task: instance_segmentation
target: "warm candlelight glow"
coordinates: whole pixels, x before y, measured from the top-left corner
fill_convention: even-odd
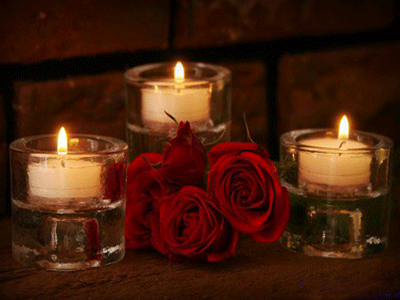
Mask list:
[[[66,132],[64,128],[65,127],[61,127],[58,137],[58,145],[57,150],[58,154],[67,154],[67,137]]]
[[[185,76],[184,71],[184,70],[183,66],[181,62],[178,62],[175,67],[175,71],[174,73],[176,82],[180,82],[184,81]]]
[[[338,138],[341,139],[348,139],[349,135],[349,123],[347,118],[346,115],[344,115],[341,120],[339,128],[339,133]]]

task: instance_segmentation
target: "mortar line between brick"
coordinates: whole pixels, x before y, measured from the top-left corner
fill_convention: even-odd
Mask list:
[[[277,161],[279,158],[279,142],[278,129],[279,115],[277,99],[278,79],[278,73],[279,61],[281,54],[274,53],[269,55],[268,60],[264,61],[266,72],[265,80],[266,90],[267,109],[267,119],[268,133],[267,146],[270,150],[271,156],[272,159]]]
[[[177,18],[177,12],[178,4],[176,0],[170,0],[169,2],[169,6],[168,35],[168,40],[167,51],[172,54],[173,54],[174,50],[174,43],[176,38],[175,25],[175,21]]]
[[[7,217],[11,216],[11,200],[10,177],[10,169],[8,155],[8,149],[9,145],[15,138],[15,127],[16,121],[12,103],[14,98],[14,80],[12,75],[6,72],[8,68],[0,67],[0,73],[7,74],[9,75],[2,81],[0,88],[0,92],[3,98],[3,103],[4,115],[7,129],[6,133],[7,155],[7,171],[6,169],[7,183],[5,193],[6,200],[6,204],[4,214]]]
[[[399,42],[399,37],[394,28],[354,33],[346,33],[321,36],[300,36],[266,41],[217,46],[208,46],[195,49],[189,48],[175,48],[174,43],[176,36],[174,25],[174,18],[176,18],[176,0],[170,0],[171,13],[169,26],[168,47],[164,50],[144,50],[132,52],[119,52],[105,53],[89,56],[66,58],[62,60],[49,60],[31,63],[4,64],[0,66],[12,71],[15,80],[28,80],[39,81],[64,78],[68,76],[93,75],[116,71],[121,71],[131,66],[132,62],[149,63],[165,61],[178,55],[198,60],[214,62],[225,61],[247,61],[257,59],[265,59],[265,49],[272,49],[281,53],[292,54],[308,52],[329,51],[350,47],[369,46],[376,44],[395,42]],[[250,49],[254,49],[255,53],[250,53]]]

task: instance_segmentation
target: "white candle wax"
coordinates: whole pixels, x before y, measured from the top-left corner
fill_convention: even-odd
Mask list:
[[[33,163],[28,166],[29,189],[29,193],[34,196],[49,198],[80,198],[95,197],[101,195],[101,166],[93,162],[75,159],[70,155],[61,155],[54,158],[48,158],[43,164]]]
[[[185,86],[169,90],[155,88],[151,89],[149,88],[142,90],[142,116],[144,123],[158,122],[163,123],[169,123],[173,121],[166,115],[166,112],[173,116],[178,122],[183,121],[188,121],[192,123],[196,122],[207,121],[210,116],[210,107],[209,90],[206,88],[185,88]]]
[[[349,149],[366,148],[365,144],[357,141],[336,139],[332,138],[317,138],[301,141],[300,144],[318,148],[316,152],[311,151],[300,151],[299,156],[299,182],[305,182],[315,184],[319,184],[342,187],[351,186],[368,185],[370,180],[370,173],[372,157],[370,154],[357,152],[351,150],[347,151]]]

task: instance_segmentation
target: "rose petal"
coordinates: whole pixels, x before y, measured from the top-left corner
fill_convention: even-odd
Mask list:
[[[164,152],[164,156],[162,165],[160,171],[166,181],[173,185],[180,187],[187,185],[199,185],[203,182],[207,160],[206,150],[201,142],[193,133],[188,122],[185,123],[181,122],[177,132],[177,136],[171,140],[169,142]]]
[[[244,151],[248,151],[256,153],[265,159],[269,158],[269,154],[267,150],[261,148],[258,144],[254,143],[238,142],[221,142],[214,146],[208,153],[209,162],[211,168],[221,156],[230,155],[235,155],[239,154]]]
[[[288,203],[287,190],[283,193],[276,167],[263,151],[254,144],[229,143],[227,149],[221,146],[214,147],[213,151],[209,157],[213,164],[209,173],[208,189],[223,214],[238,231],[249,233],[254,239],[265,241],[272,241],[281,235],[288,222],[288,216],[290,209]]]
[[[148,247],[150,246],[151,229],[149,216],[154,210],[157,205],[157,201],[163,194],[163,187],[160,183],[159,179],[158,170],[153,169],[151,168],[146,171],[142,172],[140,177],[137,177],[130,181],[127,187],[126,196],[126,211],[125,226],[126,248],[129,249],[138,249]]]
[[[170,259],[174,261],[185,259],[195,260],[200,259],[204,260],[217,261],[230,256],[234,254],[237,242],[236,237],[238,234],[225,220],[215,204],[210,200],[209,196],[205,191],[193,186],[185,186],[175,195],[166,197],[161,201],[158,218],[152,222],[154,228],[151,240],[154,247]],[[232,236],[231,240],[226,239]]]
[[[282,194],[280,199],[276,199],[273,213],[267,225],[264,230],[258,233],[252,234],[250,236],[257,241],[264,242],[273,242],[280,238],[286,228],[289,221],[290,215],[290,203],[289,196],[288,192],[286,188],[282,187]]]

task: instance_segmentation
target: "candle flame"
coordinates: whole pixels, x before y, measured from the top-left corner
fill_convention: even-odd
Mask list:
[[[339,129],[339,133],[338,138],[341,139],[348,139],[349,135],[349,123],[347,118],[346,115],[343,115],[343,116],[340,123]]]
[[[184,81],[185,76],[184,71],[184,70],[183,66],[181,62],[178,62],[175,67],[174,76],[175,74],[175,80],[176,82],[180,82]]]
[[[66,132],[64,128],[65,127],[61,127],[60,132],[59,130],[58,141],[58,145],[57,150],[58,154],[67,154],[67,137]]]

